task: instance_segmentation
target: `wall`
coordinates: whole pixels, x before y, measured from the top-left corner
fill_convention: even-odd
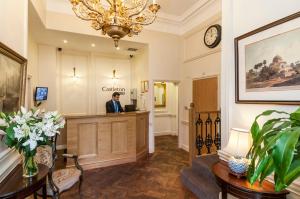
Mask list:
[[[148,80],[149,75],[149,71],[148,66],[149,68],[149,63],[148,58],[149,60],[148,45],[139,55],[135,55],[131,60],[132,71],[131,86],[133,88],[137,88],[137,108],[141,110],[146,110],[150,105],[149,96],[149,92],[143,93],[141,91],[141,81],[145,81]]]
[[[28,6],[28,1],[10,0],[2,0],[0,8],[0,22],[1,26],[0,37],[0,41],[27,59],[27,41],[28,29],[27,24],[28,14],[27,10]],[[11,150],[6,148],[2,142],[0,142],[0,183],[15,166],[19,161],[19,157],[17,153]],[[11,11],[14,10],[14,12]]]
[[[29,31],[28,42],[28,54],[27,73],[28,78],[27,81],[26,101],[26,104],[29,109],[33,107],[34,107],[34,96],[33,98],[34,93],[34,89],[37,85],[38,79],[38,45],[32,36],[30,32]]]
[[[235,127],[249,129],[256,115],[267,109],[275,109],[289,112],[295,110],[297,106],[271,105],[257,105],[235,104],[235,83],[234,78],[235,74],[234,69],[234,38],[255,29],[279,19],[299,11],[300,5],[300,1],[296,0],[289,0],[285,1],[277,0],[267,0],[263,1],[257,0],[248,1],[244,0],[242,1],[227,0],[223,1],[222,10],[223,38],[222,61],[222,83],[221,81],[222,89],[222,99],[221,103],[222,115],[222,143],[224,148],[229,136],[228,132],[230,128]],[[298,181],[295,189],[298,189],[298,195],[300,188],[300,184]],[[297,197],[295,195],[291,194],[290,198]]]
[[[27,59],[27,49],[28,27],[28,1],[10,0],[1,0],[0,15],[0,22],[1,26],[0,37],[0,41]]]
[[[180,77],[179,92],[179,96],[185,96],[179,98],[179,146],[187,151],[189,148],[189,127],[188,129],[189,113],[188,109],[192,100],[192,83],[194,79],[203,78],[218,75],[220,75],[221,65],[221,45],[220,45],[213,49],[210,49],[204,45],[203,38],[206,30],[210,25],[217,24],[221,24],[221,14],[219,13],[198,26],[197,28],[188,33],[183,36],[182,41],[182,47],[183,62],[180,68]]]
[[[166,107],[164,108],[155,108],[154,115],[154,134],[155,136],[164,135],[178,135],[178,88],[177,83],[170,82],[166,82]]]
[[[120,100],[122,105],[130,104],[131,72],[131,66],[129,58],[86,52],[75,51],[63,49],[60,53],[55,46],[39,45],[38,67],[38,86],[43,86],[48,87],[48,100],[44,102],[41,107],[47,110],[57,110],[63,114],[68,115],[102,114],[106,113],[105,102],[111,99],[112,91],[103,91],[102,88],[125,88],[125,95],[122,95]],[[116,69],[116,78],[118,79],[113,80],[113,70]],[[73,68],[75,67],[76,73],[74,78]]]

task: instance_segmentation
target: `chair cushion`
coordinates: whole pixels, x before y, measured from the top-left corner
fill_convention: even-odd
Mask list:
[[[76,183],[78,182],[81,174],[80,170],[73,168],[66,168],[68,169],[63,169],[55,171],[52,176],[55,184],[59,189],[60,192],[62,192],[70,188]]]
[[[64,169],[58,170],[53,172],[52,177],[55,184],[59,189],[59,191],[60,193],[71,188],[74,184],[78,182],[81,174],[81,171],[75,168],[66,168],[68,169]],[[53,194],[53,192],[49,184],[47,186],[47,194],[48,196],[52,196]]]

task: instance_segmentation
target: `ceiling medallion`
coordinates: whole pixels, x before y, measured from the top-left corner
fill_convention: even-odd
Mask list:
[[[118,47],[118,43],[120,39],[127,35],[130,37],[137,34],[141,32],[144,26],[152,24],[155,20],[160,6],[155,0],[69,0],[73,6],[73,10],[77,17],[83,20],[91,21],[91,26],[96,30],[102,30],[102,33],[111,37],[114,41],[116,47]]]

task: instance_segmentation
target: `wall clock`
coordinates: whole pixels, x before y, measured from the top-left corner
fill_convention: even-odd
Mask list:
[[[210,26],[206,31],[204,37],[204,44],[209,48],[213,48],[217,46],[219,44],[221,40],[221,26],[217,24]]]

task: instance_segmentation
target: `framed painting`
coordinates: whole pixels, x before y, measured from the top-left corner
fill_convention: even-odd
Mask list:
[[[236,103],[251,103],[256,104],[260,103],[269,104],[300,104],[300,33],[300,12],[294,14],[235,38],[235,56],[236,78]]]
[[[166,83],[160,82],[155,82],[154,85],[154,94],[155,104],[155,108],[165,108],[166,106]]]
[[[21,105],[24,105],[25,96],[26,82],[26,68],[27,60],[23,57],[2,43],[0,41],[0,72],[1,70],[0,77],[0,112],[7,112],[5,113],[15,112],[19,110]]]
[[[141,81],[141,92],[144,93],[148,92],[149,88],[149,81],[147,80],[143,81]]]

